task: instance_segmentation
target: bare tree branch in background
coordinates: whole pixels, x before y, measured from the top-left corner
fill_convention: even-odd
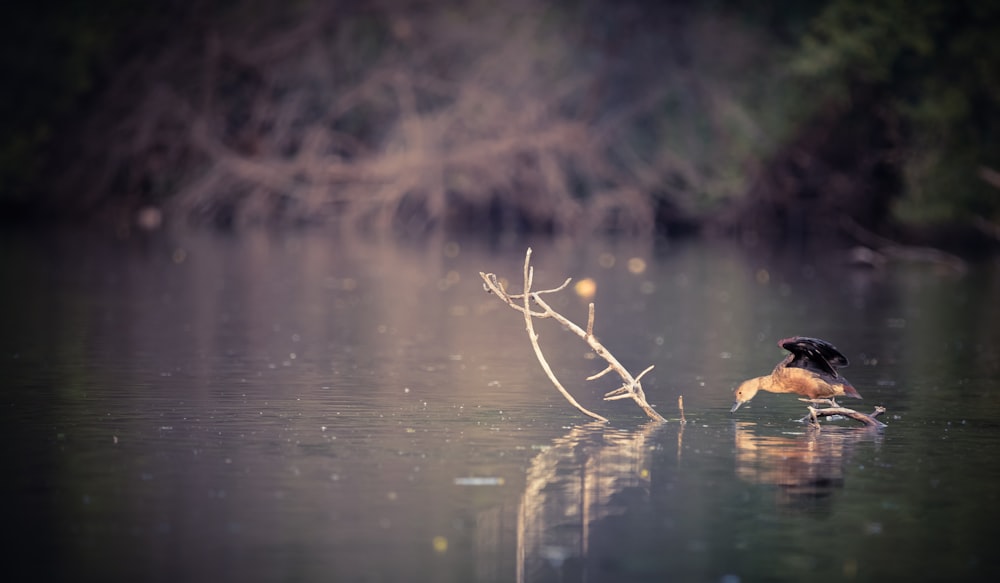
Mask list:
[[[198,19],[187,34],[173,36],[157,52],[139,53],[115,73],[92,115],[80,120],[73,139],[59,140],[67,165],[52,173],[55,205],[128,214],[149,206],[174,220],[231,225],[317,223],[362,233],[425,232],[444,227],[488,226],[498,230],[529,229],[563,233],[613,232],[648,235],[666,215],[683,224],[711,198],[735,197],[743,190],[732,169],[744,169],[743,147],[726,136],[743,134],[756,144],[765,135],[730,90],[705,83],[693,98],[689,55],[653,26],[642,38],[604,39],[586,31],[606,27],[609,13],[629,21],[640,16],[609,4],[582,15],[536,0],[516,0],[502,4],[446,2],[429,7],[407,0],[385,3],[320,2],[301,5],[267,1],[236,18]],[[706,34],[720,46],[695,45],[721,67],[717,54],[733,55],[717,73],[721,80],[747,69],[748,54],[722,51],[740,26],[704,14],[694,24],[722,26],[733,34]]]
[[[594,380],[612,372],[617,373],[623,383],[621,387],[605,394],[605,401],[631,398],[651,420],[667,422],[646,400],[641,384],[641,378],[652,369],[652,364],[635,377],[597,340],[593,333],[595,314],[594,302],[589,304],[588,322],[585,330],[556,311],[542,299],[541,295],[557,292],[566,288],[570,282],[569,278],[556,288],[532,291],[533,269],[530,264],[531,248],[526,251],[523,273],[524,291],[519,294],[509,294],[495,274],[480,272],[485,287],[512,308],[519,311],[524,315],[528,336],[539,362],[551,382],[570,403],[584,414],[607,423],[607,418],[582,407],[564,387],[552,371],[538,343],[538,334],[534,331],[533,318],[552,318],[585,341],[594,353],[606,361],[609,365],[600,372],[590,376],[586,380]],[[532,301],[540,307],[542,311],[534,311],[531,306]]]

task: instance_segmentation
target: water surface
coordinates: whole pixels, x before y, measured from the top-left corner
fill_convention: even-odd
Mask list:
[[[601,402],[601,394],[617,386],[613,379],[582,380],[603,368],[582,342],[550,321],[537,322],[540,340],[558,375],[583,404],[612,419],[609,425],[589,422],[557,395],[535,361],[519,315],[482,290],[478,271],[495,271],[519,289],[524,246],[447,241],[405,246],[352,242],[316,235],[164,234],[142,240],[71,233],[40,236],[4,234],[3,334],[0,339],[6,462],[4,541],[12,573],[29,573],[32,580],[259,581],[740,581],[985,579],[1000,566],[991,542],[998,540],[1000,325],[1000,268],[974,264],[961,274],[922,264],[894,264],[878,272],[843,265],[837,257],[789,257],[714,244],[534,243],[537,286],[590,278],[596,286],[596,334],[634,374],[655,363],[644,383],[649,400],[671,421],[654,425],[629,401]],[[783,356],[775,341],[795,333],[829,339],[853,361],[845,374],[864,396],[857,408],[887,407],[883,432],[837,421],[816,431],[796,421],[805,411],[791,396],[764,394],[731,416],[732,389],[741,379],[766,373]],[[571,289],[551,299],[568,317],[583,324],[587,300]],[[688,424],[678,423],[681,394]]]

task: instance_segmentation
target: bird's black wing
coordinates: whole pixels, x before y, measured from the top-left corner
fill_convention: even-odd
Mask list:
[[[779,341],[779,346],[791,352],[793,357],[785,366],[802,368],[824,372],[838,378],[837,367],[846,367],[849,363],[848,359],[834,346],[828,342],[816,338],[796,336]]]

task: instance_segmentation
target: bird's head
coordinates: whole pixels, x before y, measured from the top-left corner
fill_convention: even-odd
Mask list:
[[[749,401],[755,396],[759,389],[759,378],[756,378],[745,381],[739,385],[735,392],[735,403],[730,412],[735,412],[740,406]]]

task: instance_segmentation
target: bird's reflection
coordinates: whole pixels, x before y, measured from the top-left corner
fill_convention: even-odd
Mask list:
[[[831,496],[844,485],[845,467],[856,445],[866,441],[878,442],[882,435],[875,429],[864,427],[827,427],[820,429],[806,425],[800,431],[775,434],[766,428],[750,422],[735,422],[736,475],[745,482],[777,486],[778,502],[787,508],[822,508]]]
[[[602,423],[593,423],[574,428],[533,459],[528,470],[525,491],[519,506],[517,519],[518,581],[581,580],[586,578],[584,572],[592,525],[609,516],[620,514],[638,497],[648,502],[650,483],[650,458],[655,434],[667,425],[653,423],[634,430],[616,430]]]
[[[581,581],[612,573],[625,577],[620,561],[650,559],[648,554],[661,552],[634,548],[634,532],[647,528],[669,537],[660,519],[650,517],[654,507],[662,510],[666,476],[663,449],[677,433],[677,471],[692,463],[690,452],[705,451],[703,439],[721,435],[708,425],[694,426],[694,433],[686,436],[683,424],[651,424],[632,430],[615,429],[599,422],[574,428],[554,441],[531,460],[516,517],[517,581]],[[831,511],[835,492],[844,486],[847,464],[860,443],[879,443],[882,433],[865,427],[840,427],[829,425],[819,429],[804,425],[791,429],[734,421],[735,475],[741,482],[769,486],[776,492],[778,506],[787,511],[812,513]],[[685,515],[691,510],[681,501],[674,511]],[[655,456],[658,483],[654,489],[652,473]],[[676,495],[700,497],[696,492],[686,491]],[[675,566],[684,564],[684,557],[674,556]],[[718,456],[703,463],[718,463]],[[696,445],[684,445],[693,438]]]

